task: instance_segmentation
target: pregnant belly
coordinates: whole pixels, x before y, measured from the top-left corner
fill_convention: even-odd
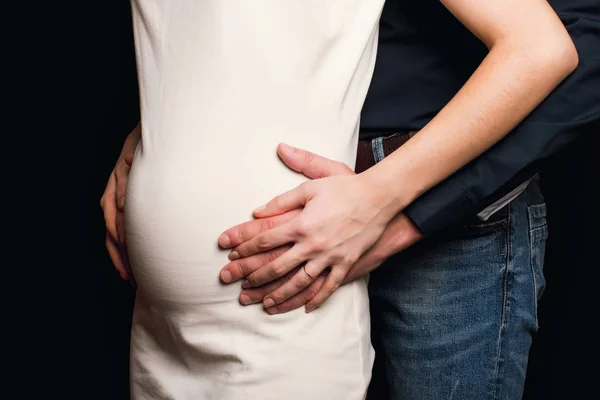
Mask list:
[[[197,305],[212,302],[238,301],[239,285],[222,285],[218,278],[220,269],[227,264],[228,251],[218,248],[217,237],[227,228],[252,219],[251,211],[274,196],[294,187],[306,179],[286,167],[273,152],[269,155],[258,158],[228,157],[224,159],[217,153],[196,154],[192,157],[157,157],[138,151],[130,174],[125,213],[128,250],[139,292],[149,293],[150,297],[164,306],[173,305],[179,307],[183,304]]]

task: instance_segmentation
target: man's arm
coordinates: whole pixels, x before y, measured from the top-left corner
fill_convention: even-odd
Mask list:
[[[290,222],[258,235],[232,250],[230,260],[245,258],[293,242],[294,246],[281,256],[248,275],[242,288],[257,287],[283,276],[300,264],[307,262],[300,272],[264,300],[265,307],[280,303],[306,287],[330,265],[328,276],[323,286],[306,307],[311,310],[323,303],[343,281],[358,258],[374,245],[384,232],[386,225],[405,207],[429,189],[452,174],[499,141],[535,108],[577,65],[577,55],[573,43],[557,16],[544,0],[506,0],[501,2],[487,1],[474,4],[468,0],[442,0],[445,5],[477,36],[490,48],[489,54],[460,91],[419,134],[372,168],[354,177],[335,177],[306,182],[254,211],[255,217],[262,218],[277,215],[304,206],[302,212]]]
[[[593,123],[600,120],[600,6],[586,6],[584,1],[573,1],[560,15],[578,51],[579,57],[579,67],[557,88],[520,124],[505,138],[482,155],[418,198],[403,211],[425,236],[430,236],[482,210],[501,195],[505,194],[536,173],[562,148],[573,141]]]

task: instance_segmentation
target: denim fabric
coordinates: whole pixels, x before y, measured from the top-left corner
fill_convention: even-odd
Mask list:
[[[536,177],[524,192],[509,204],[504,220],[460,227],[455,234],[426,240],[390,258],[370,276],[369,284],[372,318],[372,340],[377,354],[369,396],[369,400],[439,400],[443,399],[480,400],[494,399],[511,400],[521,399],[532,336],[537,329],[537,303],[544,289],[543,262],[547,233],[544,201],[539,189],[539,181]]]

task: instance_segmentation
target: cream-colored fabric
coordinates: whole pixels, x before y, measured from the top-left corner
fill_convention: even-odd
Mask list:
[[[373,362],[366,283],[363,279],[341,287],[323,307],[308,315],[301,309],[282,315],[268,316],[260,305],[244,307],[238,303],[240,284],[222,285],[218,279],[219,270],[227,263],[227,252],[217,248],[217,238],[226,228],[251,219],[251,210],[275,196],[298,185],[306,179],[288,169],[276,156],[276,144],[284,142],[354,166],[358,134],[359,115],[374,68],[379,17],[385,0],[132,0],[142,119],[142,137],[130,175],[125,212],[128,249],[138,287],[131,338],[131,390],[133,399],[286,400],[356,400],[364,398]]]

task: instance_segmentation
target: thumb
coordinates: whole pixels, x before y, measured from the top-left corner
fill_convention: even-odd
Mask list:
[[[335,175],[352,174],[353,172],[347,165],[315,154],[310,152],[281,143],[277,148],[278,154],[284,163],[293,170],[299,172],[312,179],[317,179]]]
[[[297,186],[297,187],[274,198],[264,205],[257,208],[253,211],[253,215],[258,218],[264,218],[282,214],[305,206],[308,201],[315,195],[310,185],[311,182],[306,182]]]

